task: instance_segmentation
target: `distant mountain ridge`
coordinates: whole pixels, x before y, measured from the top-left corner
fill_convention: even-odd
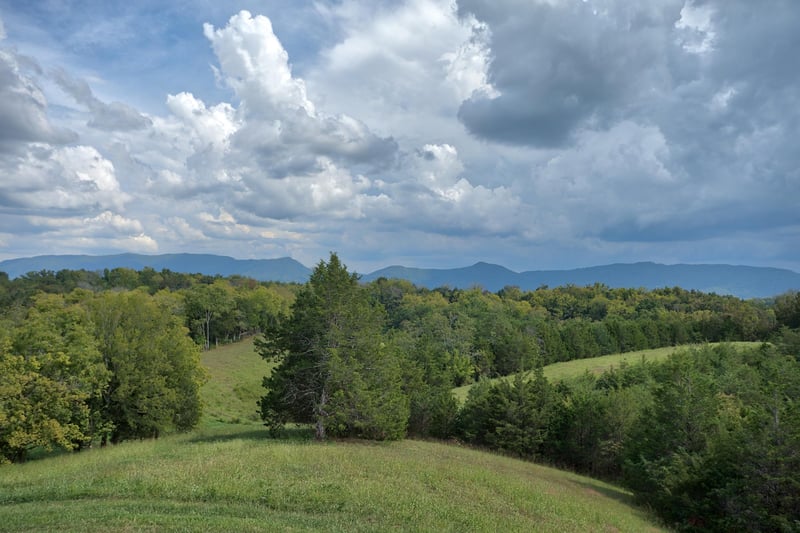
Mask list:
[[[553,287],[571,284],[583,286],[601,283],[613,288],[627,287],[652,289],[677,286],[685,289],[734,295],[743,298],[770,297],[787,291],[800,289],[800,274],[787,269],[726,265],[693,265],[685,264],[667,265],[650,262],[615,264],[567,270],[551,270],[529,271],[518,273],[501,266],[480,262],[470,267],[451,269],[422,269],[394,266],[379,270],[363,277],[366,282],[381,277],[406,279],[417,285],[433,288],[443,286],[463,288],[478,285],[494,293],[506,286],[517,286],[523,290],[532,290],[544,285]]]
[[[83,255],[49,255],[7,260],[0,262],[0,272],[6,272],[12,279],[30,272],[45,270],[59,271],[63,269],[97,271],[116,268],[129,268],[137,270],[149,267],[158,271],[166,269],[176,272],[226,276],[240,275],[264,281],[297,282],[306,282],[311,271],[299,262],[289,257],[273,259],[249,259],[245,260],[210,254],[192,254],[188,253],[153,255],[125,253],[125,254],[95,256]]]
[[[768,297],[800,288],[800,274],[787,269],[725,265],[693,265],[683,264],[667,265],[649,262],[615,264],[567,270],[547,270],[516,272],[499,265],[480,262],[468,267],[445,269],[433,269],[390,266],[362,276],[362,280],[371,281],[380,277],[405,279],[419,286],[430,288],[442,287],[465,288],[476,286],[495,292],[506,286],[517,286],[523,290],[533,290],[543,285],[553,287],[571,284],[582,286],[601,283],[613,288],[627,287],[652,289],[677,286],[685,289],[734,295],[743,298]],[[219,255],[182,253],[157,255],[127,254],[97,256],[81,255],[49,255],[0,261],[0,272],[6,272],[11,279],[33,271],[49,270],[56,271],[64,269],[99,271],[121,267],[139,270],[147,266],[157,270],[167,269],[178,272],[228,276],[240,275],[264,281],[296,282],[302,283],[308,280],[311,270],[292,258],[242,260]]]

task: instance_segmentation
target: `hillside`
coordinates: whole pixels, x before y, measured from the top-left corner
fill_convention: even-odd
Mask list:
[[[271,365],[265,362],[255,351],[252,337],[239,342],[222,346],[213,350],[202,352],[201,363],[208,371],[209,379],[201,391],[204,407],[201,425],[209,427],[230,423],[253,423],[259,421],[257,402],[264,392],[262,385],[263,376],[271,370]]]
[[[0,468],[0,522],[7,531],[393,531],[527,531],[556,532],[611,531],[662,531],[649,515],[632,505],[630,495],[618,488],[593,479],[514,459],[449,444],[414,441],[380,443],[357,441],[314,443],[305,431],[288,431],[286,436],[277,440],[252,419],[262,374],[268,371],[267,365],[257,357],[251,340],[205,352],[202,361],[211,376],[203,391],[207,413],[199,430],[153,441],[131,442],[76,454],[66,454]],[[241,424],[221,423],[237,419]]]
[[[422,287],[433,288],[445,286],[456,288],[467,288],[477,285],[495,293],[506,286],[517,286],[523,290],[533,290],[544,285],[553,287],[571,284],[581,286],[601,283],[613,288],[643,288],[650,289],[679,286],[685,289],[733,295],[742,298],[770,297],[792,290],[800,289],[800,273],[785,269],[726,265],[666,265],[649,262],[607,265],[568,270],[536,270],[516,273],[502,266],[479,262],[472,266],[448,269],[409,268],[402,266],[390,266],[362,276],[363,281],[371,281],[380,277],[404,279]],[[308,280],[310,269],[291,258],[241,260],[217,255],[184,253],[159,255],[124,254],[100,256],[76,255],[51,255],[0,261],[0,272],[6,272],[10,278],[16,278],[29,272],[45,270],[57,271],[61,269],[99,271],[121,267],[138,270],[148,267],[158,270],[167,269],[176,272],[229,276],[240,275],[263,281],[296,282],[302,283]]]
[[[599,374],[614,367],[618,367],[622,364],[633,364],[643,361],[653,362],[665,359],[670,355],[687,347],[685,346],[671,346],[602,356],[590,358],[578,359],[550,364],[543,368],[543,374],[551,382],[578,377],[586,372]],[[466,399],[472,384],[454,388],[453,393],[462,404]],[[760,342],[733,342],[729,344],[740,347],[749,346],[759,346]],[[491,379],[491,381],[514,379],[512,376]]]
[[[257,427],[235,426],[212,432],[199,432],[152,441],[126,443],[109,448],[0,468],[0,521],[6,531],[371,531],[520,531],[563,532],[608,531],[659,531],[643,512],[630,506],[628,493],[596,480],[492,454],[430,442],[406,441],[381,444],[348,442],[318,444],[305,440],[274,440]]]

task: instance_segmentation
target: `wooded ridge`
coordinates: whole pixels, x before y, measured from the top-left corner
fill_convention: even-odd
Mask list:
[[[481,262],[471,266],[447,269],[415,268],[400,266],[390,266],[361,276],[361,281],[371,281],[381,277],[403,279],[427,288],[447,286],[454,288],[468,288],[476,285],[494,293],[506,286],[516,286],[523,290],[533,290],[543,285],[554,287],[571,284],[581,286],[601,283],[613,288],[647,288],[678,287],[710,293],[728,294],[743,298],[757,298],[770,297],[791,290],[800,289],[800,273],[786,269],[716,264],[681,264],[667,265],[650,262],[607,265],[565,270],[536,270],[516,272],[499,265]],[[219,255],[182,253],[157,255],[125,254],[93,256],[85,255],[49,255],[0,261],[0,272],[6,272],[11,279],[30,272],[46,270],[55,271],[64,269],[98,271],[117,268],[168,270],[175,272],[228,276],[239,275],[262,281],[273,281],[305,283],[312,270],[292,258],[260,259],[236,259]]]

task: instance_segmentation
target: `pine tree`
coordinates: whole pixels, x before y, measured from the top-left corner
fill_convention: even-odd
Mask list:
[[[400,439],[405,433],[408,417],[408,400],[402,392],[402,374],[397,356],[385,341],[382,331],[385,319],[383,309],[371,302],[365,290],[358,285],[358,275],[349,273],[336,254],[331,254],[328,262],[321,261],[315,269],[308,282],[299,292],[293,305],[291,317],[282,321],[258,342],[259,353],[266,359],[278,361],[278,365],[264,381],[267,393],[260,401],[262,419],[276,430],[288,421],[314,424],[316,439],[324,439],[328,434],[376,439]]]

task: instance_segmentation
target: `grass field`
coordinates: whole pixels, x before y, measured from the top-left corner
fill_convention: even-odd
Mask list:
[[[153,441],[132,442],[48,458],[0,468],[0,530],[5,531],[362,531],[647,532],[662,531],[648,515],[631,504],[630,495],[614,486],[582,476],[452,444],[408,440],[389,443],[349,441],[314,443],[308,431],[288,430],[284,438],[274,439],[257,421],[255,402],[262,394],[261,380],[270,367],[255,354],[251,340],[205,352],[201,359],[211,378],[202,391],[207,411],[198,430]]]
[[[645,513],[631,506],[628,495],[610,484],[509,458],[452,445],[415,441],[384,443],[343,442],[315,443],[309,440],[274,440],[261,428],[239,424],[151,441],[126,443],[111,447],[0,468],[0,529],[7,531],[349,531],[448,531],[635,532],[660,531]]]
[[[201,423],[202,428],[223,423],[252,423],[259,420],[257,402],[265,392],[262,386],[263,377],[268,374],[272,366],[266,362],[255,352],[252,337],[236,343],[222,346],[203,353],[201,357],[201,363],[209,371],[209,380],[204,386],[201,392],[204,405],[204,414]]]
[[[635,363],[643,360],[656,361],[664,359],[676,351],[687,348],[687,345],[677,347],[667,347],[602,356],[598,357],[561,362],[545,366],[543,370],[545,376],[549,381],[553,382],[578,376],[588,371],[592,373],[599,374],[613,367],[618,367],[623,363]],[[454,393],[461,404],[465,401],[471,385],[467,385],[454,389]],[[733,342],[732,345],[741,346],[756,346],[762,344],[758,342]],[[496,378],[492,381],[510,378]]]

